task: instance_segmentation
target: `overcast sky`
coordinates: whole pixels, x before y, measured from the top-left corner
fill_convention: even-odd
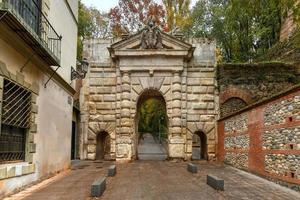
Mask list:
[[[111,7],[112,8],[117,5],[118,1],[119,0],[82,0],[83,3],[88,6],[93,6],[97,7],[100,11],[109,11]],[[191,2],[192,7],[197,1],[198,0],[191,0],[192,4]],[[161,0],[153,0],[159,3],[161,3]]]

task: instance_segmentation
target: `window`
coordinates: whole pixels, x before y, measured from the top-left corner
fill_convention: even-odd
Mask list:
[[[10,81],[5,79],[4,82],[3,93],[2,114],[1,121],[0,144],[0,163],[14,161],[24,161],[25,157],[25,149],[26,133],[30,125],[31,107],[31,92],[16,84]]]

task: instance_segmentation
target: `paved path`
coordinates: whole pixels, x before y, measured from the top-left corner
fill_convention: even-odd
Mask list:
[[[79,165],[86,167],[76,167],[62,176],[46,185],[42,183],[41,186],[35,186],[35,189],[28,189],[14,196],[10,199],[17,200],[21,199],[30,200],[40,200],[44,199],[51,200],[92,200],[96,199],[105,200],[221,200],[225,199],[232,200],[300,200],[300,193],[296,192],[258,177],[227,166],[223,166],[215,163],[200,161],[195,162],[199,168],[199,173],[193,174],[187,172],[186,167],[187,163],[184,162],[176,163],[164,161],[139,161],[123,164],[117,164],[117,176],[107,178],[107,188],[102,197],[98,198],[89,198],[90,186],[95,178],[106,175],[107,167],[112,163],[108,162],[100,163],[89,162],[85,161]],[[210,173],[225,179],[225,192],[218,192],[206,185],[206,175]]]
[[[165,150],[161,144],[157,141],[154,138],[151,133],[147,133],[143,135],[143,139],[140,139],[138,147],[138,156],[139,160],[166,160],[167,156],[167,154]]]

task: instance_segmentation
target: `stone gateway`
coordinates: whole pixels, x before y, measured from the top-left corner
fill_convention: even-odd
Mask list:
[[[165,102],[168,120],[168,137],[165,144],[169,159],[183,159],[188,160],[192,158],[193,135],[200,132],[205,134],[206,141],[200,143],[206,145],[202,148],[208,160],[214,158],[216,153],[216,120],[218,116],[218,96],[216,88],[215,73],[216,62],[215,55],[216,42],[205,39],[191,39],[185,42],[179,37],[164,33],[150,23],[147,27],[135,34],[118,41],[112,41],[96,39],[85,41],[84,46],[84,57],[88,59],[91,67],[87,77],[84,81],[81,95],[82,129],[80,148],[81,159],[96,159],[97,139],[98,134],[108,134],[110,152],[106,152],[104,158],[122,161],[138,159],[138,132],[137,128],[138,120],[138,102],[143,98],[156,97]]]

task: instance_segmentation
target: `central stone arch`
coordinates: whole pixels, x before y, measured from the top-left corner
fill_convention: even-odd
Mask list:
[[[139,152],[138,148],[140,139],[141,140],[139,131],[139,127],[138,125],[140,120],[139,111],[143,103],[150,99],[155,99],[159,101],[164,105],[166,112],[166,119],[164,119],[167,123],[167,129],[169,129],[169,122],[168,124],[169,118],[168,113],[172,112],[169,105],[169,112],[168,109],[167,103],[165,99],[165,94],[160,91],[160,86],[159,88],[151,87],[152,88],[147,88],[141,91],[136,100],[135,121],[134,120],[135,126],[135,133],[134,131],[135,137],[135,151],[137,156]],[[168,145],[163,140],[162,144],[157,144],[157,142],[153,145],[161,146],[167,154],[168,149]],[[166,159],[168,156],[169,155],[166,155]],[[166,133],[169,134],[169,133],[170,132]],[[160,152],[163,153],[165,152]],[[156,158],[151,158],[154,159]]]

